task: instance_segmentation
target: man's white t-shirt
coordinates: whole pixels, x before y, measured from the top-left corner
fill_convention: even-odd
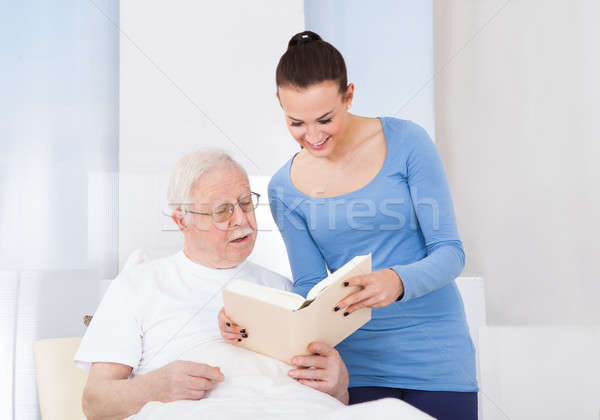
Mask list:
[[[113,280],[93,317],[74,359],[77,365],[87,370],[93,362],[112,362],[131,366],[133,375],[140,375],[164,366],[179,359],[181,355],[204,344],[222,341],[217,322],[217,315],[223,305],[221,290],[231,281],[242,279],[266,286],[287,290],[291,290],[291,282],[283,276],[247,261],[232,269],[213,269],[194,263],[181,251],[175,255],[141,264],[126,270]]]

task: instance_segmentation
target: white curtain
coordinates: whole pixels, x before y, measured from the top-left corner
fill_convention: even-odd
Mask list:
[[[32,343],[38,339],[54,337],[81,336],[84,331],[82,316],[94,311],[99,299],[100,279],[114,277],[117,267],[118,73],[118,32],[110,19],[118,23],[118,1],[108,0],[47,2],[35,1],[2,2],[0,14],[1,69],[0,88],[0,143],[0,361],[2,365],[0,380],[0,419],[35,419],[39,417],[33,368]]]

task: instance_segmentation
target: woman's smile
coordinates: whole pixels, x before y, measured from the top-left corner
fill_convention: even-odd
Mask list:
[[[314,150],[320,150],[324,148],[329,141],[331,137],[331,135],[328,136],[319,142],[315,143],[313,143],[307,140],[305,140],[305,143],[311,148]]]

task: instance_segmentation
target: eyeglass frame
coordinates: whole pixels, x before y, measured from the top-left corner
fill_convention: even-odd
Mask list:
[[[183,213],[188,213],[200,215],[206,215],[210,216],[214,223],[223,223],[231,219],[234,213],[236,204],[244,213],[249,213],[254,210],[258,207],[261,195],[258,193],[250,191],[250,194],[244,196],[237,200],[236,203],[224,203],[216,207],[227,206],[228,210],[228,216],[225,220],[219,221],[215,220],[215,214],[218,213],[214,210],[210,212],[200,212],[192,210],[186,209],[182,209]],[[247,197],[256,197],[256,202],[255,204],[253,198],[251,198],[252,208],[251,210],[245,211],[240,204],[240,199],[243,199]]]

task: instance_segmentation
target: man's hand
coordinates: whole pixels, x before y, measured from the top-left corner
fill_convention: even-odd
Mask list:
[[[309,344],[308,349],[314,355],[308,356],[296,356],[292,359],[292,363],[296,368],[289,371],[288,375],[303,384],[331,395],[347,405],[349,397],[348,392],[349,377],[346,367],[338,352],[332,347],[324,343],[318,342],[313,342]]]
[[[234,323],[225,313],[224,308],[222,308],[218,315],[218,324],[221,334],[222,338],[227,342],[233,344],[240,342],[244,339],[248,337],[248,333],[245,328]]]
[[[213,367],[205,364],[188,361],[175,361],[159,369],[147,373],[145,382],[147,386],[152,388],[152,401],[168,402],[180,400],[198,400],[203,398],[209,390],[213,388],[215,382],[220,382],[224,380],[224,376],[218,367]]]
[[[96,362],[92,364],[82,398],[82,407],[87,420],[114,420],[126,418],[137,413],[148,401],[156,401],[167,402],[179,400],[197,400],[205,397],[207,391],[214,387],[214,382],[223,381],[224,377],[219,368],[204,364],[186,361],[175,361],[159,369],[138,376],[130,377],[132,370],[131,366],[115,363]]]
[[[349,279],[343,284],[346,286],[361,286],[362,289],[349,295],[337,304],[334,310],[346,316],[355,311],[364,307],[375,308],[379,308],[384,307],[394,302],[404,294],[404,286],[402,281],[396,272],[390,268],[373,272],[369,274],[356,276]]]

